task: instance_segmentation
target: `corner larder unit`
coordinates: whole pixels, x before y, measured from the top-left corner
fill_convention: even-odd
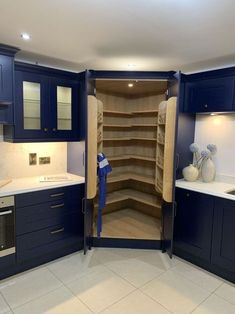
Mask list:
[[[166,93],[168,86],[167,81],[142,81],[134,82],[134,88],[128,88],[128,81],[122,80],[96,80],[96,101],[93,96],[93,104],[90,108],[94,113],[96,105],[97,127],[97,153],[104,152],[112,167],[112,172],[107,179],[107,191],[106,206],[103,210],[102,221],[103,219],[102,238],[134,239],[151,240],[161,240],[161,223],[163,195],[168,202],[172,195],[174,142],[176,111],[176,97],[168,99]],[[95,200],[95,208],[93,218],[93,236],[96,237],[97,207],[98,209],[98,194]],[[88,146],[94,139],[94,132],[88,132]],[[90,115],[90,119],[94,119],[94,115]],[[89,124],[95,124],[92,120]],[[89,105],[88,107],[88,118],[89,116]]]

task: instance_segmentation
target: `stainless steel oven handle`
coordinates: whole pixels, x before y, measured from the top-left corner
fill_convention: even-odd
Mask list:
[[[11,210],[7,210],[9,211],[0,212],[0,216],[8,215],[13,213],[13,211]]]

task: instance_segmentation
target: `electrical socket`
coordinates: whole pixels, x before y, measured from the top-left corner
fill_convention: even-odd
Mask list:
[[[32,165],[37,165],[37,154],[35,153],[29,153],[29,163],[30,167]]]
[[[41,165],[50,164],[51,160],[49,156],[45,157],[39,157],[39,165]]]

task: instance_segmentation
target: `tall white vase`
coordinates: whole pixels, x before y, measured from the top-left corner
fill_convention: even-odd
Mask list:
[[[214,163],[211,159],[212,158],[207,158],[209,159],[204,160],[201,168],[201,176],[203,181],[207,183],[211,182],[215,179],[216,171]]]

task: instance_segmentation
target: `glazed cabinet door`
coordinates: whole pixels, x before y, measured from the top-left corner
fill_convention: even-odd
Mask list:
[[[215,201],[214,226],[213,230],[212,253],[212,258],[211,262],[215,265],[228,271],[233,273],[235,276],[235,200],[230,200],[217,198]]]
[[[50,109],[49,88],[48,81],[46,77],[41,75],[16,71],[16,82],[15,99],[16,103],[15,108],[15,133],[14,137],[17,139],[22,139],[32,141],[35,139],[42,139],[48,137],[50,130],[49,126],[51,117],[50,116]]]
[[[51,113],[52,120],[51,123],[50,130],[52,133],[52,137],[59,139],[79,140],[79,107],[78,92],[79,94],[78,86],[78,82],[73,81],[65,79],[51,78],[50,91]]]
[[[213,215],[214,198],[211,196],[183,189],[177,188],[176,191],[176,197],[177,209],[175,221],[174,240],[174,248],[175,252],[179,255],[188,254],[201,258],[207,261],[210,261],[212,235]]]

